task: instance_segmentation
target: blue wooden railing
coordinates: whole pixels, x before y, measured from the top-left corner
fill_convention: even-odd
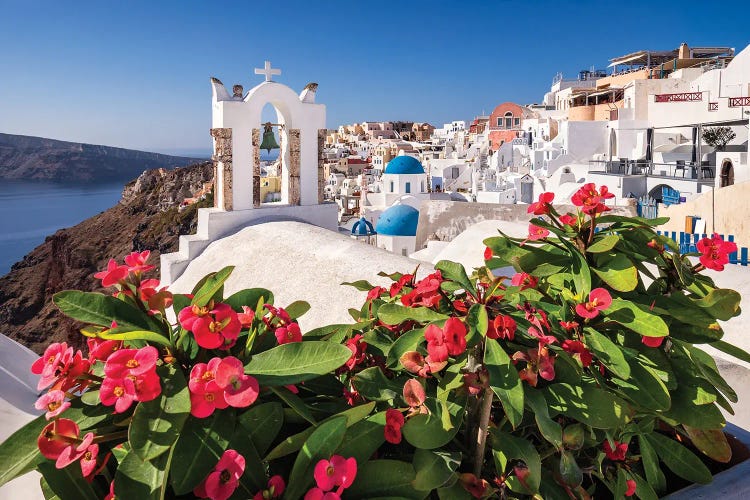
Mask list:
[[[697,252],[696,244],[702,239],[709,236],[705,234],[694,234],[682,232],[670,231],[657,231],[657,234],[668,237],[680,245],[680,253]],[[729,260],[731,264],[739,264],[743,266],[747,266],[750,260],[748,255],[749,251],[747,247],[743,247],[729,255]],[[734,236],[730,235],[726,237],[719,235],[726,241],[734,242]]]

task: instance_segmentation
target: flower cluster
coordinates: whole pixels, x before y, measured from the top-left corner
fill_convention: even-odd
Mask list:
[[[320,460],[316,465],[314,469],[314,478],[317,486],[309,490],[305,495],[304,500],[340,500],[340,497],[344,490],[352,485],[357,473],[357,462],[355,458],[345,458],[339,455],[334,455],[327,459]]]
[[[71,394],[82,391],[88,384],[88,375],[91,369],[91,361],[85,358],[80,350],[75,351],[64,342],[50,344],[41,357],[32,364],[31,372],[41,376],[36,389],[41,390],[49,388],[48,392],[40,397],[35,404],[36,409],[46,410],[46,416],[48,420],[58,416],[71,405],[65,400]]]
[[[178,319],[182,327],[186,330],[192,332],[198,345],[206,349],[216,349],[229,350],[236,342],[242,327],[237,313],[228,304],[211,302],[206,306],[193,305],[183,308],[178,315]]]
[[[90,432],[81,438],[79,426],[74,421],[63,418],[59,418],[50,423],[43,429],[38,438],[37,444],[42,456],[55,461],[56,468],[62,469],[76,461],[80,461],[81,472],[84,477],[92,476],[96,468],[98,451],[99,447],[94,442],[95,435]]]
[[[158,350],[152,346],[146,346],[140,349],[119,349],[110,354],[105,362],[104,371],[105,376],[100,389],[100,401],[107,406],[115,406],[115,413],[123,413],[129,408],[133,402],[143,402],[155,399],[161,392],[161,386],[160,379],[156,372],[157,361],[159,357]]]
[[[200,418],[205,418],[213,414],[216,409],[223,409],[229,406],[240,408],[248,407],[257,399],[259,392],[259,384],[255,378],[244,373],[244,366],[240,360],[231,356],[223,358],[215,357],[207,363],[197,363],[191,370],[189,384],[191,407],[191,415]]]
[[[235,491],[244,472],[246,463],[244,457],[236,451],[232,449],[226,449],[222,455],[219,461],[214,468],[207,476],[192,492],[199,498],[208,498],[212,500],[227,500]]]

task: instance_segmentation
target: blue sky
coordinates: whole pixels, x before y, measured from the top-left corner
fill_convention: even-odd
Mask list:
[[[252,72],[267,58],[284,73],[276,79],[299,91],[309,81],[319,82],[318,101],[327,105],[327,126],[366,120],[425,120],[437,125],[455,119],[469,119],[505,101],[539,102],[558,70],[571,77],[583,68],[607,66],[608,59],[641,49],[668,50],[681,44],[744,47],[750,43],[746,3],[728,1],[711,10],[705,2],[672,2],[448,1],[390,2],[266,0],[262,1],[138,1],[116,2],[0,0],[0,131],[149,150],[207,149],[210,145],[210,76],[216,76],[229,86],[241,82],[247,90],[263,79]]]

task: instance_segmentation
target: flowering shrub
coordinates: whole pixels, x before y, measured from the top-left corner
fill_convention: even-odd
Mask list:
[[[712,358],[696,346],[705,344],[748,361],[750,355],[722,341],[721,322],[739,314],[739,294],[716,286],[701,270],[722,268],[733,247],[716,236],[701,241],[695,256],[681,255],[675,244],[652,229],[663,221],[607,215],[608,190],[587,183],[572,199],[578,213],[559,214],[552,205],[554,194],[545,192],[528,210],[535,215],[525,240],[498,236],[485,240],[485,266],[468,274],[460,265],[442,260],[428,276],[394,273],[388,288],[361,281],[348,284],[368,293],[362,308],[351,311],[353,324],[325,326],[303,334],[296,319],[309,309],[305,302],[277,307],[269,290],[249,288],[225,298],[223,286],[232,268],[207,275],[189,295],[173,294],[146,277],[148,253],[132,253],[122,266],[113,260],[97,277],[115,291],[110,295],[69,291],[55,295],[55,303],[66,314],[87,324],[88,355],[62,344],[52,344],[31,369],[40,376],[40,416],[0,445],[0,484],[35,468],[43,474],[42,487],[48,498],[158,498],[173,497],[273,499],[412,498],[655,498],[667,489],[664,467],[689,481],[708,482],[712,476],[699,455],[724,463],[731,458],[720,407],[730,411],[738,396],[721,377]]]

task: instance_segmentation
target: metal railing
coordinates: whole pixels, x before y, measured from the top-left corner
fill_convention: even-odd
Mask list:
[[[709,102],[708,110],[711,111],[718,111],[719,105],[719,103],[717,102]]]
[[[728,103],[729,107],[733,107],[750,106],[750,97],[730,97]]]
[[[686,180],[702,180],[715,178],[715,166],[702,163],[688,161],[673,163],[658,163],[646,160],[632,160],[622,159],[618,160],[589,160],[589,173],[602,173],[611,175],[630,176],[643,175],[655,177],[676,178],[682,178]]]
[[[684,93],[658,94],[655,94],[655,102],[659,103],[672,102],[689,102],[702,101],[703,93],[701,92],[688,92]]]

